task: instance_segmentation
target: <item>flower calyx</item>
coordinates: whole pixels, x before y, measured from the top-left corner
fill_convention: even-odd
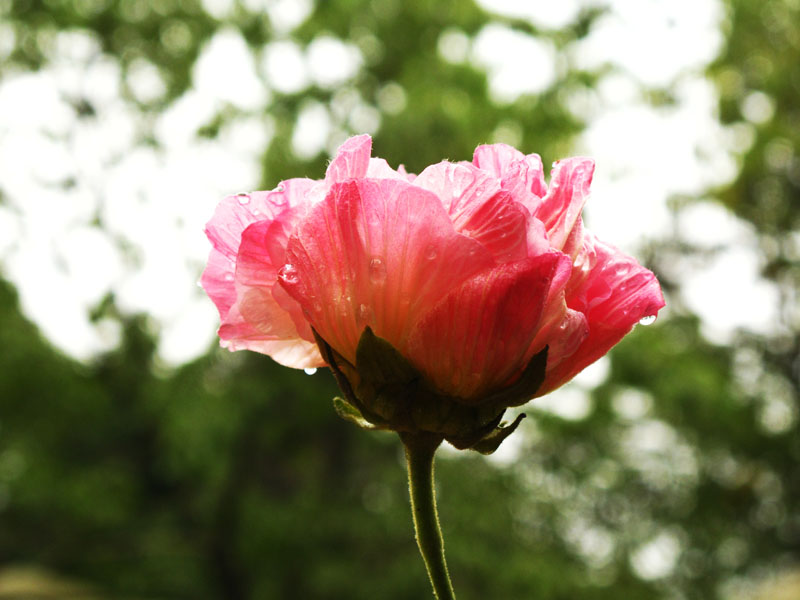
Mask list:
[[[365,327],[357,345],[355,365],[351,364],[315,333],[316,340],[323,357],[330,367],[345,397],[334,398],[334,407],[341,417],[367,429],[392,430],[402,434],[430,433],[438,435],[459,449],[472,449],[485,454],[492,454],[517,427],[525,415],[521,413],[509,426],[501,421],[506,408],[523,404],[533,397],[544,380],[547,357],[547,348],[535,355],[514,383],[493,393],[477,402],[447,396],[434,389],[411,363],[386,340],[375,335],[371,328]]]

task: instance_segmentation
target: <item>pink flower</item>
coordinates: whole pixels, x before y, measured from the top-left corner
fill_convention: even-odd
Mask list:
[[[588,158],[570,158],[556,163],[547,187],[540,158],[501,144],[478,146],[471,162],[442,162],[428,167],[416,177],[391,168],[383,159],[370,158],[371,139],[363,134],[343,143],[322,180],[290,179],[273,190],[224,198],[205,230],[213,246],[201,283],[220,311],[222,345],[232,350],[249,349],[267,354],[284,365],[299,368],[324,366],[312,329],[343,359],[355,366],[357,346],[367,326],[404,356],[438,393],[467,405],[478,405],[486,397],[515,383],[535,355],[548,348],[545,377],[537,396],[557,388],[607,352],[642,318],[655,315],[665,304],[656,277],[632,258],[585,232],[580,214],[588,195],[595,164]]]

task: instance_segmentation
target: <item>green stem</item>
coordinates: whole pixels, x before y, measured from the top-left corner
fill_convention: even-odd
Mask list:
[[[401,438],[404,444],[407,461],[412,512],[418,546],[426,566],[435,596],[438,600],[455,600],[455,596],[448,572],[444,554],[444,546],[436,508],[433,469],[435,452],[442,441],[442,437],[434,434],[422,433],[417,434],[401,433]]]

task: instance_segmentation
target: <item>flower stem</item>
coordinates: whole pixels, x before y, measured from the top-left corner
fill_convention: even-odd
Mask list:
[[[401,433],[401,438],[404,443],[408,469],[410,498],[417,543],[426,566],[435,596],[438,600],[455,600],[455,596],[449,576],[444,554],[444,546],[436,508],[433,469],[435,452],[442,441],[442,437],[436,434],[422,433],[415,434]]]

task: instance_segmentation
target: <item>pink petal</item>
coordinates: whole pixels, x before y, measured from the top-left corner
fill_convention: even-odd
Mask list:
[[[206,226],[206,234],[215,249],[231,259],[236,257],[243,230],[252,223],[260,220],[273,219],[288,206],[293,206],[304,203],[304,194],[316,183],[312,180],[300,178],[283,181],[274,191],[262,191],[232,195],[223,199],[217,207],[213,216]]]
[[[212,249],[209,254],[207,264],[200,280],[200,284],[217,307],[221,321],[227,315],[236,298],[235,288],[233,283],[235,267],[235,261],[216,249]]]
[[[497,178],[501,178],[511,164],[524,159],[526,155],[509,145],[501,143],[487,145],[481,145],[476,148],[473,155],[473,165],[493,175]]]
[[[386,339],[401,351],[418,314],[429,307],[462,281],[493,264],[492,256],[478,243],[456,232],[438,198],[431,193],[400,180],[379,180],[367,179],[334,185],[325,200],[314,208],[298,227],[288,243],[287,262],[279,276],[283,288],[303,307],[306,318],[328,343],[348,360],[354,361],[356,346],[365,326],[370,325],[377,335]]]
[[[245,348],[269,354],[283,364],[300,368],[321,364],[321,359],[311,340],[310,328],[301,340],[290,312],[277,304],[270,291],[274,286],[276,275],[273,259],[283,264],[286,241],[295,221],[307,210],[305,195],[316,183],[306,179],[292,179],[284,182],[274,191],[230,196],[221,202],[206,228],[206,232],[213,245],[201,283],[218,308],[221,324],[219,331],[222,345],[231,349]],[[263,232],[257,241],[248,238],[247,230]],[[297,318],[302,317],[299,305],[293,303]]]
[[[407,174],[403,171],[396,171],[390,167],[386,160],[379,158],[369,158],[368,166],[365,177],[369,178],[392,179],[399,179],[405,181],[409,180]]]
[[[234,350],[244,348],[268,354],[281,363],[296,368],[324,365],[314,342],[311,330],[304,318],[300,306],[283,292],[277,284],[277,265],[282,265],[285,258],[285,247],[294,224],[305,211],[303,206],[283,211],[275,221],[262,221],[251,225],[244,231],[236,263],[235,285],[236,301],[223,320],[218,333],[224,346]]]
[[[438,196],[448,214],[456,227],[461,228],[465,220],[479,207],[500,191],[500,183],[499,179],[478,169],[467,163],[452,163],[445,161],[428,167],[422,171],[414,181],[414,185],[432,192]]]
[[[212,218],[206,225],[206,233],[213,246],[209,256],[208,263],[201,279],[201,284],[215,303],[220,314],[220,318],[223,322],[236,298],[234,279],[236,260],[243,231],[251,224],[259,220],[272,220],[289,207],[301,205],[304,201],[305,193],[316,183],[308,179],[292,179],[282,182],[278,189],[268,192],[258,192],[228,196],[218,205]]]
[[[330,186],[335,183],[342,182],[352,178],[362,178],[366,176],[369,165],[372,143],[370,136],[366,135],[358,135],[348,139],[338,148],[337,153],[326,170],[325,183]]]
[[[404,165],[400,163],[397,170],[399,174],[403,177],[409,182],[414,182],[417,176],[416,174],[407,172]]]
[[[594,170],[594,161],[590,159],[577,157],[563,160],[556,163],[551,175],[550,187],[540,206],[533,212],[545,225],[552,248],[560,249],[564,248],[580,216],[583,206],[589,195],[589,190]]]
[[[451,219],[456,230],[477,240],[493,254],[498,261],[503,262],[519,260],[528,256],[528,237],[529,223],[532,219],[528,211],[508,194],[500,190],[500,181],[495,177],[467,163],[442,162],[428,167],[413,181],[415,185],[433,192],[440,198]],[[540,239],[545,243],[545,236],[539,235]]]
[[[567,297],[567,306],[584,314],[588,325],[588,335],[576,352],[551,369],[549,361],[546,383],[538,395],[546,393],[560,386],[606,353],[628,333],[638,321],[645,317],[656,315],[665,303],[657,280],[654,274],[614,247],[589,237],[587,241],[591,244],[596,255],[596,263],[583,281]]]
[[[549,253],[488,269],[467,280],[448,294],[420,320],[411,333],[408,345],[408,357],[443,393],[478,403],[489,393],[501,387],[523,370],[532,355],[531,344],[538,331],[549,290],[554,281],[567,279],[560,272],[570,272],[569,258],[558,252]]]
[[[491,144],[477,147],[473,157],[473,165],[501,179],[503,189],[511,193],[514,198],[526,205],[530,210],[534,210],[539,204],[547,189],[545,183],[541,158],[536,154],[524,155],[512,147],[505,144]]]

